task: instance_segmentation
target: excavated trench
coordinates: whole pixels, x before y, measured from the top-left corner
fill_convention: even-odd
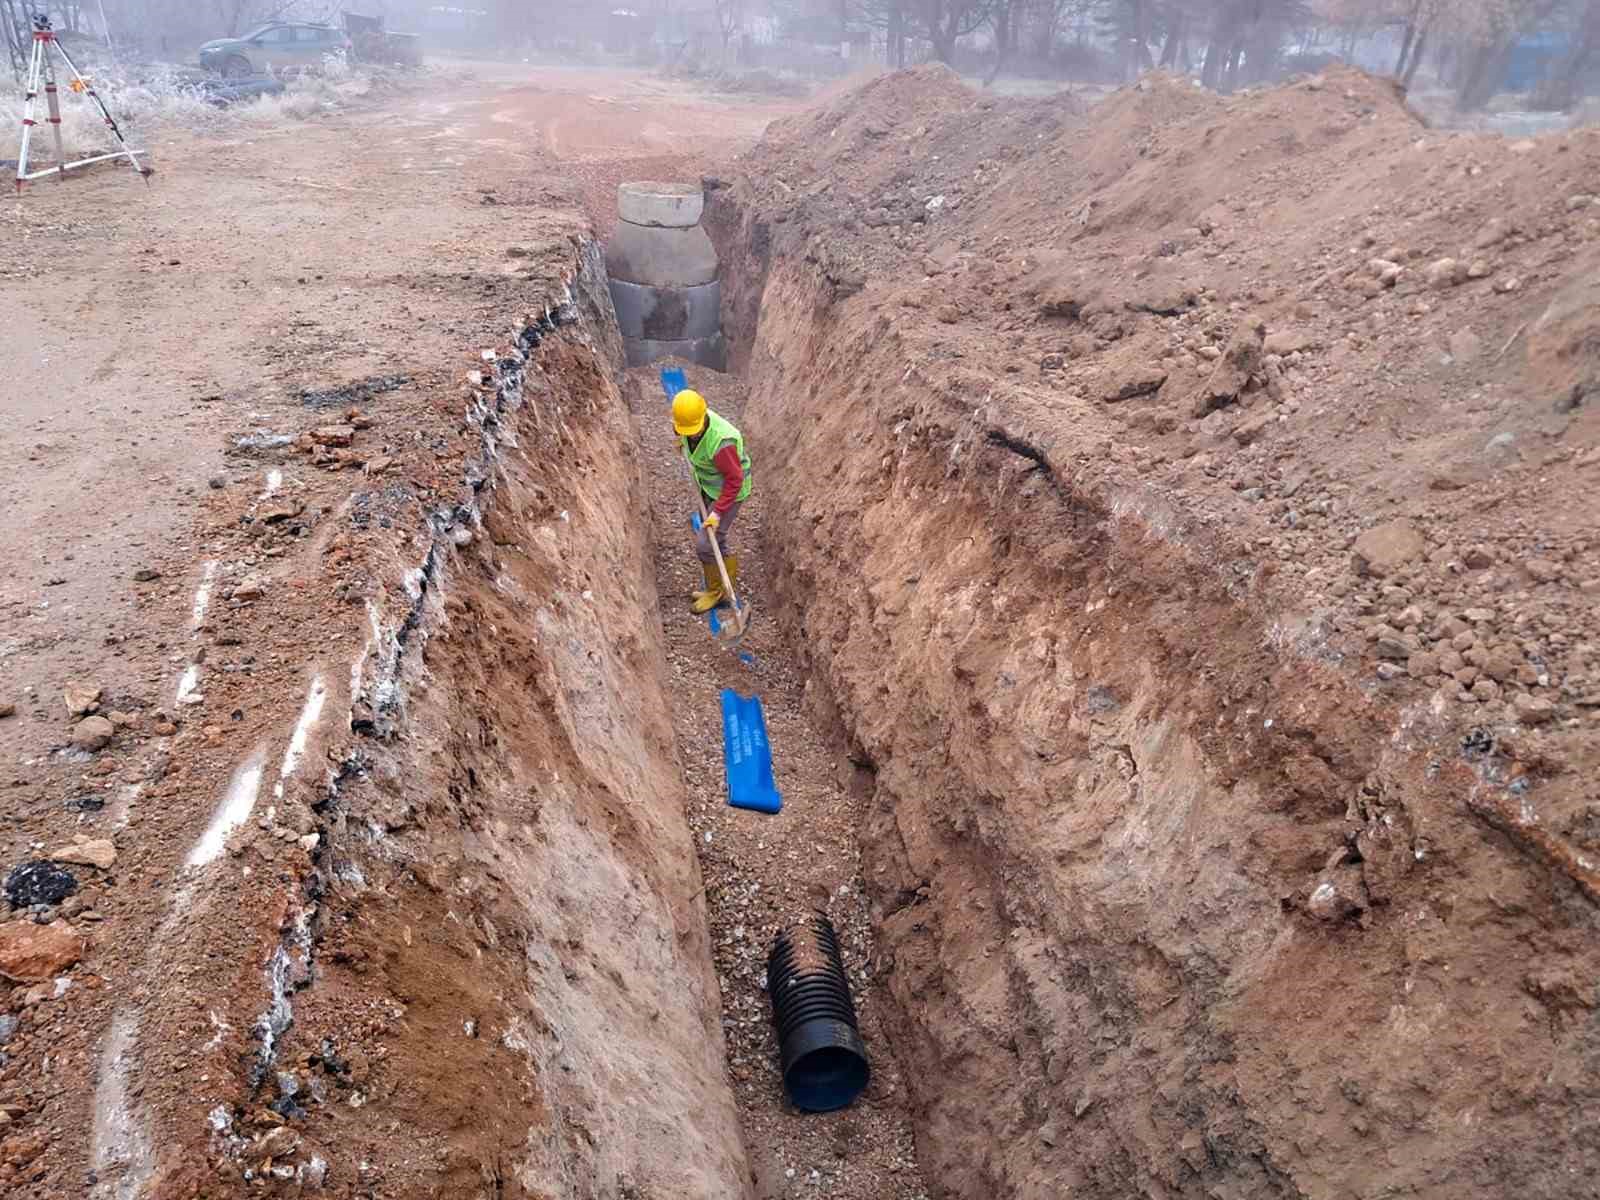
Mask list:
[[[1494,831],[1508,785],[1494,748],[1443,746],[1424,712],[1392,713],[1361,694],[1313,628],[1276,613],[1203,531],[1154,494],[1110,489],[1057,439],[980,400],[984,386],[890,326],[763,218],[718,191],[705,216],[723,264],[723,321],[737,375],[691,368],[691,380],[747,430],[758,488],[734,535],[758,621],[738,656],[717,647],[683,603],[699,572],[688,545],[689,492],[651,370],[628,374],[597,248],[583,249],[568,296],[503,360],[469,416],[484,445],[464,500],[435,521],[427,554],[394,563],[411,587],[405,614],[373,612],[371,642],[351,681],[352,716],[372,744],[318,807],[327,841],[310,929],[323,972],[273,1043],[279,1062],[309,1061],[354,1097],[346,1131],[402,1128],[449,1196],[1057,1197],[1491,1195],[1568,1196],[1586,1151],[1562,1130],[1592,1128],[1600,1047],[1581,981],[1595,977],[1581,898]],[[818,907],[839,926],[873,1064],[873,1085],[852,1110],[804,1117],[784,1105],[761,972],[773,932]],[[724,805],[718,692],[726,686],[763,697],[785,810],[768,818]],[[358,1103],[378,1071],[320,1032],[370,1021],[412,1074],[370,1119]],[[404,1021],[369,1002],[373,976],[407,1003]],[[1469,867],[1492,894],[1455,886]]]
[[[1265,576],[1159,491],[1119,483],[1061,427],[993,402],[1001,381],[964,367],[933,325],[904,320],[829,266],[821,240],[719,188],[704,216],[724,267],[724,328],[749,390],[743,424],[762,465],[766,589],[794,647],[812,722],[849,750],[869,797],[859,833],[884,1031],[909,1088],[921,1166],[936,1195],[956,1197],[1571,1195],[1600,1097],[1583,1078],[1600,1060],[1600,1034],[1588,999],[1599,967],[1584,876],[1544,843],[1518,800],[1530,782],[1488,738],[1461,744],[1432,711],[1375,702],[1315,621],[1285,607]]]
[[[475,446],[459,495],[435,497],[426,529],[392,540],[383,575],[402,582],[368,604],[366,642],[349,675],[349,727],[357,739],[318,794],[285,796],[269,819],[289,825],[306,801],[306,824],[321,840],[313,873],[287,903],[265,972],[268,993],[242,1073],[254,1103],[297,1125],[294,1137],[256,1133],[238,1113],[213,1116],[211,1147],[254,1181],[315,1189],[338,1179],[402,1195],[656,1198],[815,1195],[923,1200],[907,1096],[883,1023],[858,837],[867,797],[861,770],[805,716],[806,684],[782,625],[765,615],[735,655],[717,645],[685,603],[699,576],[686,522],[691,494],[653,368],[629,373],[598,246],[582,245],[567,290],[517,330],[511,349],[468,378],[465,434]],[[806,1117],[785,1104],[763,980],[767,947],[781,925],[821,908],[835,920],[873,1060],[872,1086],[850,1110]],[[786,808],[770,818],[724,805],[719,690],[726,686],[762,696]],[[768,611],[762,496],[747,506],[740,547],[755,607]],[[743,416],[738,380],[689,367],[722,411]],[[370,527],[401,523],[406,498],[399,490],[366,501]],[[342,679],[319,675],[331,711],[347,699]],[[156,1166],[157,1189],[188,1168]]]

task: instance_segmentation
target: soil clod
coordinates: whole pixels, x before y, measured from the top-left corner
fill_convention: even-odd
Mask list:
[[[51,861],[37,860],[18,864],[6,874],[4,889],[7,900],[13,909],[29,908],[36,905],[56,905],[79,890],[77,879],[71,872]]]

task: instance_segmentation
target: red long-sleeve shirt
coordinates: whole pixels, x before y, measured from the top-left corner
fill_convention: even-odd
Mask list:
[[[735,442],[727,441],[712,458],[722,477],[722,489],[710,509],[720,517],[725,516],[735,502],[744,481],[744,473]]]

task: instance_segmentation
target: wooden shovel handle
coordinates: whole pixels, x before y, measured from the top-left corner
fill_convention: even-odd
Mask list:
[[[737,629],[742,632],[747,617],[738,601],[721,553],[716,530],[709,530],[707,534],[724,590],[734,610]],[[708,514],[703,495],[696,483],[695,489],[703,530]]]

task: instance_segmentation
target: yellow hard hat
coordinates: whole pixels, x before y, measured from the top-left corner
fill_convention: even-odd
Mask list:
[[[701,433],[705,427],[707,407],[705,399],[697,392],[692,390],[683,390],[676,393],[672,403],[672,418],[675,431],[680,436],[692,437]]]

